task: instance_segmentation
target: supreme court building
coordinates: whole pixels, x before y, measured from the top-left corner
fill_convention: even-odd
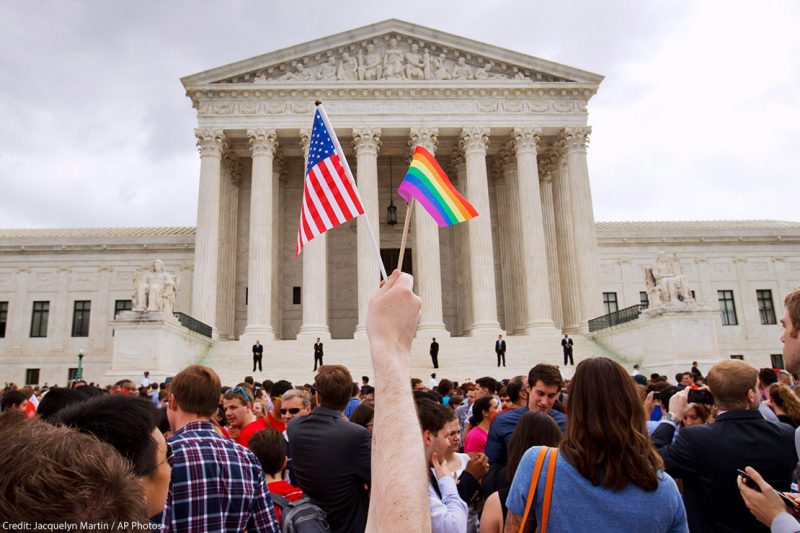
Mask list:
[[[590,333],[589,320],[650,302],[643,269],[655,263],[658,252],[673,253],[698,305],[678,322],[713,324],[702,333],[700,357],[706,368],[720,357],[741,356],[759,366],[779,363],[779,325],[783,296],[800,283],[800,223],[767,221],[595,223],[586,155],[590,134],[588,107],[603,78],[592,73],[396,20],[389,20],[188,76],[181,80],[197,114],[196,137],[200,160],[197,228],[145,228],[78,230],[0,230],[0,360],[7,373],[3,380],[30,381],[30,370],[41,370],[42,381],[63,383],[78,351],[85,350],[87,375],[98,381],[114,366],[116,315],[129,307],[135,270],[158,258],[179,279],[175,309],[212,328],[206,346],[180,359],[213,365],[231,383],[249,371],[249,348],[257,338],[264,343],[268,378],[310,381],[311,345],[318,336],[326,343],[326,362],[345,363],[356,373],[370,374],[365,328],[366,306],[380,279],[379,265],[362,216],[312,240],[295,258],[306,159],[315,100],[322,100],[350,165],[388,272],[396,266],[406,206],[396,192],[416,144],[431,150],[458,190],[478,209],[478,218],[442,229],[421,208],[413,211],[405,264],[424,303],[412,364],[420,378],[428,371],[427,347],[432,336],[442,344],[440,377],[462,379],[487,374],[505,377],[526,372],[537,361],[559,362],[562,331],[575,337],[577,359],[597,353],[648,366],[636,343],[646,347],[650,334],[631,325],[611,324],[626,337],[623,343]],[[499,334],[509,335],[509,368],[495,371],[492,340]],[[165,376],[180,369],[176,361],[146,359],[142,366]],[[657,371],[683,368],[692,357],[685,349],[674,361],[661,359],[650,365]],[[74,334],[78,301],[88,326]],[[41,332],[43,302],[52,316]],[[139,372],[130,364],[114,375]],[[670,320],[672,309],[650,320]],[[396,206],[396,220],[389,220],[388,206]]]

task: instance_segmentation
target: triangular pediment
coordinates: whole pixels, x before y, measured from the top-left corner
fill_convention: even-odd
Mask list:
[[[249,84],[271,86],[300,83],[304,84],[403,83],[445,83],[450,81],[492,83],[574,83],[596,85],[604,78],[599,75],[399,20],[393,19],[312,41],[185,77],[181,80],[186,88],[215,84]]]

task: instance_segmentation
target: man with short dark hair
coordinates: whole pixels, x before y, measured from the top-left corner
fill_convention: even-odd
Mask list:
[[[59,411],[53,418],[54,423],[66,425],[83,433],[90,434],[111,445],[130,463],[134,474],[138,477],[144,489],[148,516],[161,518],[159,513],[163,510],[169,487],[171,452],[162,433],[157,426],[159,412],[149,399],[120,395],[102,395],[69,406]]]
[[[564,337],[561,341],[561,344],[563,352],[564,362],[564,366],[570,364],[574,366],[573,355],[573,348],[574,344],[573,339],[569,338],[568,334],[564,333]]]
[[[371,483],[371,434],[366,428],[346,421],[343,417],[343,412],[352,394],[353,382],[349,371],[342,365],[324,365],[315,377],[317,407],[308,415],[293,421],[288,428],[289,445],[297,484],[326,512],[328,521],[333,532],[363,531],[366,526],[369,498],[368,488]]]
[[[758,384],[761,391],[761,398],[766,400],[770,385],[778,381],[776,372],[771,368],[760,368],[758,374]]]
[[[318,367],[323,365],[324,349],[323,344],[319,338],[317,338],[314,347],[314,366],[313,371],[316,371]]]
[[[249,447],[249,440],[256,433],[268,428],[264,418],[257,418],[253,412],[253,400],[248,390],[241,386],[237,386],[229,390],[224,394],[223,401],[223,407],[225,411],[225,416],[230,428],[235,430],[239,433],[234,440],[242,446]]]
[[[439,345],[435,338],[432,338],[432,340],[429,351],[433,366],[433,368],[438,368],[438,361]]]
[[[1,403],[0,404],[0,411],[12,410],[16,410],[24,413],[28,402],[25,394],[20,391],[12,390],[3,394]]]
[[[511,378],[506,386],[506,390],[509,400],[512,405],[508,409],[512,409],[526,406],[528,401],[527,376],[519,375]]]
[[[498,338],[495,344],[495,350],[497,357],[497,366],[500,367],[501,365],[501,358],[502,360],[502,366],[505,367],[506,365],[505,359],[506,349],[506,341],[504,340],[502,335],[498,335]]]
[[[174,433],[169,442],[173,450],[172,478],[162,521],[162,531],[210,532],[232,530],[265,531],[277,533],[279,528],[260,464],[253,453],[218,434],[209,419],[217,411],[220,387],[219,376],[210,368],[194,364],[177,374],[171,384],[167,415]]]
[[[511,436],[520,418],[529,410],[546,413],[552,417],[559,426],[562,432],[566,431],[567,418],[564,414],[552,408],[561,390],[563,382],[559,369],[555,366],[547,364],[538,364],[531,369],[528,376],[528,402],[526,406],[503,413],[498,414],[492,422],[487,441],[485,452],[492,466],[505,466],[507,459],[507,451]]]
[[[453,474],[448,467],[446,457],[450,443],[449,434],[451,430],[450,425],[454,426],[457,422],[454,411],[442,405],[426,399],[419,399],[416,404],[421,428],[426,461],[429,469],[433,469],[436,474],[429,473],[428,493],[431,512],[432,533],[459,532],[467,532],[468,505],[461,499]]]
[[[252,346],[253,360],[253,372],[255,372],[258,366],[258,371],[262,371],[263,347],[260,340],[256,340],[256,343]]]
[[[707,383],[719,412],[714,423],[681,428],[677,438],[673,443],[674,432],[688,409],[688,388],[673,395],[669,402],[669,411],[652,434],[652,441],[663,458],[667,473],[683,480],[684,498],[690,531],[766,531],[750,513],[739,495],[736,483],[736,470],[751,466],[761,473],[768,482],[780,491],[789,491],[792,471],[797,462],[793,429],[788,425],[766,421],[759,412],[758,371],[743,361],[725,360],[713,366],[707,375]]]

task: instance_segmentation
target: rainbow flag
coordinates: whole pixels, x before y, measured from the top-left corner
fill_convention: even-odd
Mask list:
[[[477,211],[454,187],[432,154],[419,144],[415,150],[412,161],[403,181],[398,189],[398,193],[409,203],[414,197],[436,221],[440,227],[455,225],[478,216]]]

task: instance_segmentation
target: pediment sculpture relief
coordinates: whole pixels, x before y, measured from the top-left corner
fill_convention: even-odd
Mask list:
[[[272,66],[224,80],[227,83],[265,83],[277,81],[333,81],[350,82],[359,81],[488,80],[496,79],[544,81],[569,81],[562,78],[485,58],[473,54],[431,43],[425,43],[405,37],[391,36],[363,42]]]

